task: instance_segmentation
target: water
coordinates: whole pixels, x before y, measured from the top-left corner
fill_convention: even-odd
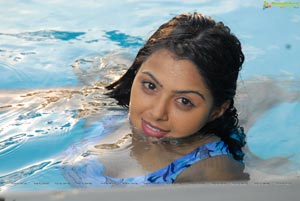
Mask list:
[[[96,1],[92,0],[82,1],[76,0],[71,3],[67,1],[0,1],[0,79],[0,190],[4,190],[68,189],[72,188],[67,182],[59,167],[68,164],[75,164],[84,156],[93,154],[91,147],[99,141],[108,142],[113,150],[116,139],[107,135],[121,128],[126,120],[126,112],[116,107],[113,101],[103,96],[103,86],[118,78],[129,66],[137,51],[158,26],[177,14],[197,11],[208,15],[227,24],[242,42],[246,59],[239,81],[239,91],[236,102],[240,112],[241,123],[247,131],[247,143],[246,171],[250,172],[251,181],[257,182],[300,179],[300,152],[296,145],[300,143],[297,137],[300,131],[297,115],[300,111],[300,82],[299,78],[300,72],[298,55],[300,51],[300,19],[299,8],[282,8],[274,7],[262,10],[263,1],[257,0],[250,0],[246,2],[231,0],[224,1],[194,0],[186,2],[173,0],[157,1],[137,0]],[[128,151],[124,147],[120,153]]]

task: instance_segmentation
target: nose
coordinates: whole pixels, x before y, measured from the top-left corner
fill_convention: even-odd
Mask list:
[[[167,97],[161,96],[157,98],[156,98],[152,105],[150,112],[151,117],[156,121],[167,121],[168,119],[169,102]]]

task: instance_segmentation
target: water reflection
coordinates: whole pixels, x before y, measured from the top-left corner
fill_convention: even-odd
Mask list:
[[[41,172],[51,175],[61,174],[61,170],[53,168],[65,165],[76,165],[90,156],[97,156],[109,171],[107,175],[122,177],[142,174],[153,169],[153,164],[148,164],[148,170],[136,161],[144,159],[140,155],[147,153],[151,155],[153,146],[158,147],[169,142],[168,150],[162,150],[167,153],[177,151],[173,147],[180,146],[180,142],[167,139],[155,142],[133,137],[127,119],[126,111],[116,105],[115,101],[104,96],[104,86],[122,75],[133,58],[124,51],[116,51],[105,55],[92,55],[76,60],[73,65],[73,70],[81,84],[76,86],[60,88],[28,90],[10,90],[0,91],[0,159],[2,164],[8,164],[0,167],[0,181],[18,181],[29,179],[29,175],[24,173],[29,171],[38,179],[42,179]],[[287,179],[297,178],[299,170],[299,164],[294,161],[299,158],[300,153],[296,152],[293,158],[281,155],[272,155],[268,158],[262,157],[263,153],[252,146],[258,138],[275,129],[279,126],[284,127],[289,125],[274,125],[274,128],[261,129],[254,133],[251,129],[271,110],[285,103],[293,103],[299,106],[300,102],[300,79],[288,77],[273,78],[263,77],[257,77],[250,80],[240,80],[236,102],[240,118],[240,123],[248,133],[248,145],[246,149],[246,171],[250,173],[252,181]],[[296,146],[295,140],[292,136],[300,131],[295,126],[292,130],[283,134],[288,146]],[[283,145],[279,143],[281,138],[275,136],[271,139],[266,138],[265,143],[278,145],[278,149],[284,149]],[[293,110],[289,110],[273,114],[280,116],[295,114]],[[157,163],[163,165],[168,160],[163,160]],[[267,152],[278,153],[274,150],[264,150]],[[140,146],[133,146],[134,142],[139,142]],[[122,165],[117,165],[113,162],[118,160]],[[27,155],[32,155],[29,160]],[[169,157],[169,161],[175,160]],[[34,155],[29,153],[40,153]],[[272,121],[271,117],[268,121]]]

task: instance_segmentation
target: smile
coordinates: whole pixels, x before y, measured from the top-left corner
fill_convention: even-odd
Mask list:
[[[161,129],[152,125],[146,121],[142,119],[142,128],[145,134],[146,134],[153,137],[162,137],[166,135],[166,134],[170,132],[171,131]]]

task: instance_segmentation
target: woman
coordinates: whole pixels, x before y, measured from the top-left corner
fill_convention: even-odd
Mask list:
[[[183,14],[175,17],[168,22],[160,26],[139,51],[133,63],[126,73],[118,80],[107,87],[109,96],[117,100],[119,105],[129,108],[129,118],[133,132],[132,151],[137,161],[147,173],[143,178],[143,183],[163,183],[186,182],[219,181],[248,179],[248,174],[243,173],[244,167],[242,162],[244,154],[241,149],[245,144],[245,135],[242,128],[238,124],[238,116],[234,104],[238,74],[244,61],[244,56],[241,50],[241,45],[239,41],[222,22],[216,22],[210,18],[200,14]],[[152,141],[151,151],[142,149]],[[147,139],[145,143],[138,139]]]
[[[78,187],[116,185],[170,184],[174,183],[193,182],[249,180],[249,175],[244,172],[243,155],[242,148],[245,144],[245,135],[242,128],[238,124],[237,112],[234,106],[234,100],[238,75],[244,60],[240,42],[222,22],[217,23],[211,19],[200,14],[195,13],[179,15],[163,25],[154,33],[140,50],[128,71],[118,80],[107,87],[108,91],[107,95],[117,100],[119,105],[129,108],[129,114],[130,128],[126,129],[122,128],[110,134],[109,141],[117,138],[117,143],[105,144],[105,139],[91,150],[92,155],[83,156],[87,162],[81,161],[75,166],[68,166],[63,169],[64,175],[71,184]],[[122,138],[123,133],[130,133]]]

